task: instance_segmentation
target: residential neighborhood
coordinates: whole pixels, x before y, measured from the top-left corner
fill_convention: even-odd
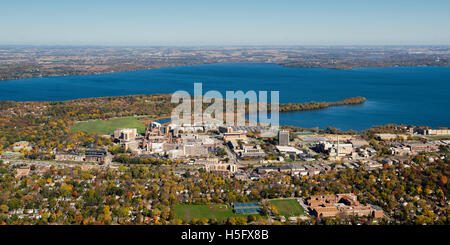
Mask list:
[[[329,186],[332,181],[342,181],[338,176],[344,174],[363,175],[376,182],[390,180],[384,173],[396,174],[411,169],[448,161],[449,140],[427,139],[428,135],[419,130],[395,127],[405,134],[354,134],[337,134],[306,131],[298,132],[264,126],[252,127],[233,127],[209,125],[180,125],[153,121],[148,123],[144,133],[138,133],[137,128],[117,128],[109,137],[112,143],[107,148],[94,148],[88,147],[67,151],[53,151],[54,159],[34,160],[24,157],[27,150],[33,149],[33,145],[25,141],[17,142],[1,154],[3,179],[11,173],[17,184],[28,183],[22,195],[7,191],[1,195],[3,222],[16,223],[68,223],[79,222],[87,224],[142,223],[154,224],[193,223],[266,224],[279,223],[302,224],[325,222],[332,222],[381,223],[399,222],[394,219],[402,208],[416,206],[420,203],[420,191],[414,196],[404,196],[398,200],[404,203],[394,208],[378,198],[366,196],[364,189],[357,190],[354,185],[344,186],[341,191],[333,193]],[[210,216],[192,217],[188,214],[209,206],[212,210]],[[433,210],[435,218],[446,211],[447,200],[445,206]],[[422,206],[417,206],[415,212],[423,212]],[[236,209],[238,201],[243,208]],[[326,189],[316,189],[323,184]],[[331,182],[322,182],[331,177]]]

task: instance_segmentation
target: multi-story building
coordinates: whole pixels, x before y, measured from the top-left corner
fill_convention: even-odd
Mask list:
[[[415,131],[420,134],[427,135],[450,135],[450,129],[432,129],[420,128],[416,128]]]
[[[351,154],[353,151],[353,146],[352,144],[348,144],[338,143],[334,144],[327,142],[320,142],[320,143],[316,145],[318,151],[328,154],[329,156],[336,157],[342,157]]]
[[[363,205],[357,201],[357,197],[352,193],[345,193],[347,194],[325,195],[312,196],[306,200],[306,203],[312,214],[313,214],[320,218],[341,216],[372,216],[376,218],[383,218],[383,211],[380,207],[373,205]]]
[[[232,163],[219,163],[221,162],[214,164],[209,164],[205,165],[205,170],[209,172],[219,173],[221,173],[219,172],[228,174],[235,173],[237,170],[237,165]]]
[[[94,162],[103,163],[107,163],[107,164],[111,162],[111,157],[106,150],[87,150],[85,153],[85,161],[88,162]]]
[[[55,156],[55,160],[60,161],[77,161],[81,162],[84,161],[85,157],[85,155],[80,153],[56,153]]]
[[[246,141],[247,139],[247,137],[245,133],[241,132],[230,132],[228,133],[224,133],[222,134],[225,141],[236,140],[241,140]]]
[[[208,153],[208,148],[202,145],[184,145],[184,155],[187,157],[195,157],[208,156],[209,152]]]
[[[137,135],[137,129],[133,128],[119,128],[114,131],[114,138],[118,140],[129,141],[135,140]]]
[[[278,133],[278,145],[285,146],[289,145],[289,131],[284,130],[280,130]]]
[[[262,158],[266,155],[263,149],[258,145],[243,145],[242,148],[243,149],[239,151],[239,154],[241,158]]]

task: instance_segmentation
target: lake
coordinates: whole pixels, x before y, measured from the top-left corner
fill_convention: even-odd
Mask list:
[[[281,113],[280,123],[310,128],[315,127],[325,128],[330,125],[344,130],[351,129],[360,130],[376,125],[391,123],[450,127],[449,107],[450,75],[450,67],[399,67],[377,68],[359,68],[351,70],[340,70],[313,68],[289,68],[272,64],[234,63],[218,64],[172,67],[147,70],[94,75],[70,76],[23,79],[0,82],[0,100],[29,101],[51,101],[81,98],[139,94],[172,93],[178,90],[185,90],[193,94],[193,82],[203,82],[203,92],[210,90],[218,90],[224,95],[226,90],[255,90],[280,91],[280,102],[338,101],[348,97],[361,96],[366,97],[367,101],[363,105],[334,107],[315,111]]]

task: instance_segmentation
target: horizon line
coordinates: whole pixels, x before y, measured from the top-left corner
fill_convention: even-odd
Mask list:
[[[27,47],[25,46],[36,47],[450,47],[450,44],[153,44],[155,45],[147,44],[83,44],[0,44],[0,47],[9,46],[20,46]]]

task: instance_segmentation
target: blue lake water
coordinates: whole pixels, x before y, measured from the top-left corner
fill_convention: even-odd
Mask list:
[[[308,128],[333,126],[344,130],[351,129],[359,130],[373,126],[390,123],[450,127],[449,101],[450,87],[450,67],[401,67],[379,68],[361,68],[350,70],[288,68],[277,65],[267,64],[238,63],[236,64],[215,64],[173,67],[147,70],[95,75],[70,76],[24,79],[0,82],[0,100],[29,101],[67,100],[79,98],[98,97],[137,94],[172,93],[178,90],[185,90],[193,94],[193,82],[203,82],[203,92],[210,90],[219,90],[225,97],[225,91],[232,90],[280,91],[280,102],[337,101],[348,97],[363,96],[368,99],[363,105],[334,107],[316,111],[281,113],[279,123],[299,126]]]

